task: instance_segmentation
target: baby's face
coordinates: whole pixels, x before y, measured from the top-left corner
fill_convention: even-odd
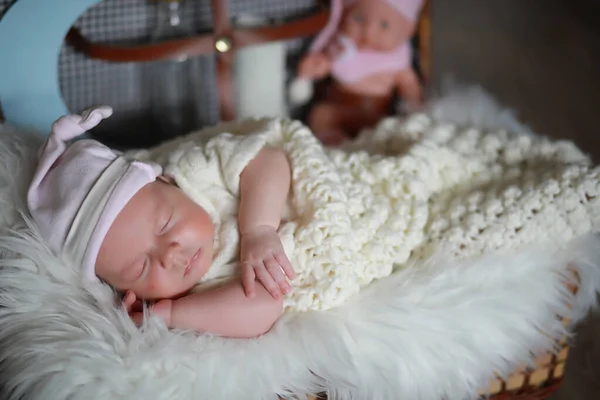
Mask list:
[[[205,210],[195,203],[176,186],[158,180],[145,186],[132,198],[118,215],[102,243],[96,262],[96,273],[98,277],[119,290],[132,290],[137,297],[150,300],[176,297],[183,294],[196,284],[209,268],[212,261],[214,228],[211,218]]]

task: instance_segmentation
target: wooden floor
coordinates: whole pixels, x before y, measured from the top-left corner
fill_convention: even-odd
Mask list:
[[[517,109],[522,120],[531,124],[538,133],[546,133],[553,136],[573,138],[584,148],[600,156],[600,137],[598,130],[597,116],[600,106],[600,20],[590,22],[586,17],[586,8],[573,5],[588,2],[599,4],[595,7],[600,13],[600,1],[596,0],[433,0],[433,60],[434,76],[437,81],[451,74],[466,82],[480,83],[495,94],[501,101]]]
[[[480,84],[504,104],[516,110],[518,116],[538,133],[557,138],[570,138],[600,162],[600,21],[591,17],[594,11],[600,11],[600,0],[433,0],[432,18],[433,38],[433,76],[435,84],[450,76],[464,83]],[[578,328],[575,346],[570,353],[565,382],[559,392],[551,397],[552,400],[591,400],[600,399],[600,315],[591,318]]]

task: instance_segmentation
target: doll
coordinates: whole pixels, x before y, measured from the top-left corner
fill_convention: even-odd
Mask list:
[[[308,54],[301,59],[298,69],[299,79],[292,84],[291,93],[293,102],[304,96],[300,92],[309,90],[312,81],[330,77],[317,91],[316,102],[309,111],[307,123],[325,144],[334,145],[354,136],[363,128],[374,124],[392,110],[394,97],[397,93],[409,107],[418,106],[422,100],[422,88],[418,77],[412,66],[412,51],[410,42],[424,0],[333,0],[330,20],[312,44]]]

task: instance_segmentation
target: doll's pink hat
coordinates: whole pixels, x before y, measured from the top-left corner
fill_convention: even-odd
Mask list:
[[[317,52],[322,50],[330,41],[337,31],[342,18],[343,10],[357,1],[358,0],[332,0],[329,20],[326,26],[319,34],[311,45],[310,50],[312,52]],[[412,22],[416,21],[425,0],[381,0],[385,1]]]
[[[43,238],[51,249],[82,268],[83,277],[95,280],[95,267],[96,258],[103,240],[114,220],[130,199],[145,185],[154,181],[161,172],[161,168],[156,164],[129,160],[94,140],[86,139],[77,141],[68,146],[66,142],[84,133],[112,114],[112,108],[104,106],[86,110],[81,115],[66,115],[54,122],[49,137],[40,150],[40,159],[27,194],[27,201],[30,212]]]

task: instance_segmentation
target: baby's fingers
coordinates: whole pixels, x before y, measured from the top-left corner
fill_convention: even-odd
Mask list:
[[[281,252],[282,253],[275,253],[274,256],[275,259],[279,264],[285,273],[286,276],[291,280],[295,279],[296,275],[292,265],[285,253]]]
[[[247,297],[254,297],[255,293],[255,282],[256,276],[252,265],[243,262],[242,267],[242,283]]]
[[[254,269],[255,272],[258,279],[269,293],[274,297],[272,298],[278,299],[281,295],[281,290],[271,275],[267,270],[264,265],[260,264],[260,266]]]
[[[281,266],[275,258],[270,258],[265,261],[265,265],[268,271],[271,276],[275,281],[279,287],[281,291],[285,294],[289,293],[291,289],[283,273]]]
[[[136,299],[136,297],[133,291],[129,290],[128,290],[125,295],[122,301],[123,305],[128,312],[130,312],[134,303],[135,303]]]

